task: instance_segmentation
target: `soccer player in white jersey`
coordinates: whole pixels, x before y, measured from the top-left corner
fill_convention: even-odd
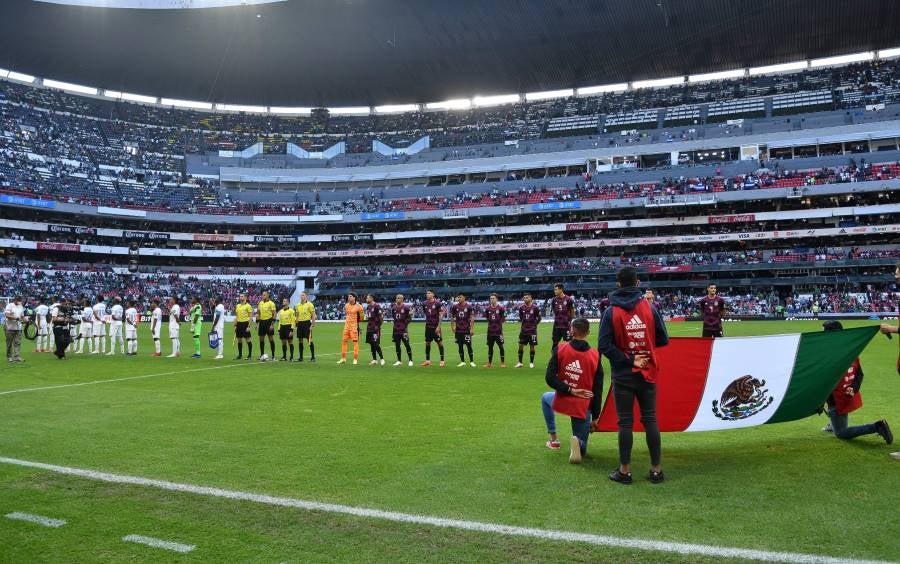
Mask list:
[[[91,350],[90,354],[94,354],[92,336],[93,316],[94,318],[93,310],[88,299],[84,299],[81,314],[81,318],[79,338],[76,354],[82,354],[90,346]]]
[[[58,316],[60,305],[60,299],[58,296],[49,307],[49,316],[51,320]],[[48,350],[52,352],[55,348],[55,334],[51,325],[49,332],[49,343]]]
[[[225,308],[220,297],[216,297],[213,301],[214,305],[213,331],[218,335],[218,342],[217,355],[215,359],[223,359],[224,336]]]
[[[125,338],[127,346],[127,350],[126,355],[131,356],[137,355],[137,349],[138,345],[137,336],[137,327],[139,319],[135,301],[131,300],[128,304],[129,306],[125,313]]]
[[[107,308],[104,298],[98,295],[95,304],[92,308],[93,312],[92,331],[94,354],[104,353],[106,345],[106,312]]]
[[[176,298],[172,297],[169,301],[169,338],[171,339],[172,347],[172,353],[166,357],[170,358],[180,357],[180,322],[181,312],[180,307],[176,302]]]
[[[109,345],[109,349],[106,355],[114,355],[117,345],[120,345],[121,354],[125,354],[125,343],[123,331],[123,326],[124,310],[121,304],[121,297],[116,296],[110,309],[110,322]]]
[[[50,334],[48,318],[49,308],[41,299],[34,309],[34,321],[38,330],[36,340],[36,347],[35,352],[49,352],[49,334]]]
[[[154,344],[154,352],[152,356],[157,357],[161,357],[161,344],[160,340],[162,320],[162,311],[159,305],[159,299],[154,299],[151,304],[152,308],[151,317],[151,332]]]

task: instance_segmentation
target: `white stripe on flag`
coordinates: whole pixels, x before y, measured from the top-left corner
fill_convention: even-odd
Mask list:
[[[739,428],[759,425],[768,421],[778,408],[788,387],[793,369],[800,338],[800,334],[715,339],[713,346],[704,393],[694,419],[685,431],[701,431]],[[722,417],[722,404],[723,394],[732,383],[745,376],[766,383],[759,388],[755,397],[762,398],[762,407],[749,409],[749,415],[732,419]],[[737,403],[742,403],[738,398]]]

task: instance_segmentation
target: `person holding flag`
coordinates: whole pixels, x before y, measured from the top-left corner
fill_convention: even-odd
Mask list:
[[[590,432],[595,430],[601,410],[602,392],[604,375],[598,351],[590,348],[586,340],[590,330],[590,322],[584,318],[576,318],[571,324],[572,339],[552,350],[545,377],[546,384],[556,391],[543,393],[541,400],[542,411],[550,438],[544,445],[555,451],[561,447],[556,430],[555,412],[570,416],[572,430],[569,461],[573,464],[579,464],[586,452]]]
[[[659,370],[655,348],[667,345],[669,338],[661,315],[644,297],[644,293],[640,290],[636,270],[631,267],[624,267],[615,275],[618,289],[610,294],[610,306],[602,317],[597,348],[609,359],[611,367],[612,388],[618,420],[619,467],[609,474],[609,479],[622,484],[632,484],[631,461],[634,403],[637,399],[651,459],[651,468],[648,478],[652,483],[661,483],[665,478],[661,468],[661,438],[656,416],[656,377]]]
[[[192,306],[189,315],[189,321],[191,326],[194,349],[194,353],[191,358],[197,359],[201,358],[200,349],[201,351],[201,343],[200,339],[202,334],[202,309],[199,297],[195,296],[192,299]]]

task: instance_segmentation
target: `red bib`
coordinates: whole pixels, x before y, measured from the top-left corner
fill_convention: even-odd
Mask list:
[[[570,343],[566,342],[558,345],[557,354],[558,378],[573,389],[583,389],[592,390],[599,360],[599,355],[597,349],[589,349],[585,351],[579,351],[572,347]],[[589,418],[588,411],[591,400],[557,392],[552,405],[553,411],[573,417],[583,419]]]
[[[633,372],[640,372],[645,380],[651,383],[655,382],[659,370],[658,359],[655,353],[655,325],[652,307],[645,299],[640,299],[632,310],[627,310],[617,306],[612,307],[612,320],[616,345],[621,351],[630,356],[640,353],[649,356],[649,363],[641,370],[633,369]]]
[[[857,358],[852,365],[840,379],[832,395],[837,413],[841,415],[846,415],[862,407],[861,393],[857,392],[852,396],[847,395],[846,390],[852,387],[853,382],[856,378],[857,370],[861,369]]]

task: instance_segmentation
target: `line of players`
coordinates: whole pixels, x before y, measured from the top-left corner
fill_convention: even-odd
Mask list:
[[[109,306],[103,296],[98,296],[93,306],[87,298],[80,304],[70,302],[65,298],[61,298],[48,305],[41,301],[34,307],[33,319],[37,329],[35,341],[35,353],[54,352],[59,359],[65,358],[66,352],[96,354],[114,355],[117,348],[126,356],[137,356],[138,348],[137,330],[140,320],[136,301],[130,300],[124,308],[121,297],[113,297]],[[174,298],[169,298],[168,331],[171,344],[170,358],[180,357],[180,327],[182,320],[181,308]],[[200,341],[202,321],[202,309],[199,298],[194,297],[192,301],[188,317],[194,344],[193,358],[200,358]],[[151,302],[150,321],[150,330],[154,343],[154,356],[161,356],[161,336],[163,316],[159,300],[154,298]],[[224,330],[225,308],[219,298],[213,300],[214,319],[213,331],[221,335]],[[66,332],[65,346],[56,346],[62,343],[61,332]],[[222,348],[220,344],[217,358],[222,358]]]
[[[274,330],[277,323],[283,361],[294,361],[294,331],[298,340],[297,362],[304,361],[304,341],[309,345],[311,363],[316,361],[313,334],[316,318],[315,309],[306,292],[302,292],[298,305],[291,307],[287,298],[282,300],[282,308],[278,310],[266,291],[255,308],[247,300],[246,294],[241,294],[235,308],[236,360],[252,358],[253,346],[249,325],[255,319],[260,351],[259,360],[276,359]],[[113,355],[118,345],[123,355],[137,355],[137,329],[140,319],[136,301],[130,301],[126,310],[120,297],[114,297],[109,307],[101,295],[94,304],[85,299],[74,315],[80,322],[69,349],[76,354],[84,353]],[[386,364],[381,346],[381,329],[385,318],[383,309],[372,294],[367,295],[365,309],[358,303],[356,294],[350,293],[347,298],[340,364],[347,362],[348,343],[353,343],[353,364],[359,363],[359,323],[366,321],[365,343],[370,346],[372,358],[369,365]],[[450,324],[460,359],[458,367],[475,366],[472,344],[475,325],[475,309],[460,292],[449,309]],[[529,347],[529,367],[533,369],[538,339],[537,328],[542,319],[540,308],[534,303],[531,294],[526,293],[517,311],[520,325],[517,368],[523,367],[525,346]],[[431,366],[432,343],[438,347],[440,367],[445,366],[445,352],[441,325],[445,312],[444,305],[428,290],[423,306],[425,317],[425,359],[420,366]],[[505,342],[503,328],[507,315],[496,294],[490,294],[490,305],[484,311],[487,328],[488,360],[484,367],[494,367],[494,349],[498,350],[501,369],[506,367]],[[392,335],[396,356],[395,366],[402,365],[404,348],[410,367],[414,364],[408,329],[413,312],[400,293],[389,308],[393,324]],[[550,306],[553,316],[552,347],[571,339],[571,322],[575,317],[575,303],[562,284],[555,284]],[[35,352],[50,352],[54,347],[53,320],[58,317],[64,300],[59,300],[48,306],[40,302],[34,309],[34,319],[38,329]],[[725,311],[725,301],[717,294],[715,284],[709,284],[706,295],[698,303],[703,320],[703,336],[722,336],[721,318]],[[181,308],[173,297],[168,302],[168,333],[172,348],[168,358],[180,357],[180,340]],[[212,331],[216,338],[217,359],[223,359],[225,310],[221,298],[212,299],[213,316]],[[192,358],[200,358],[202,311],[199,298],[194,297],[188,317],[195,349]],[[161,356],[161,333],[163,317],[159,299],[151,301],[150,330],[154,343],[154,356]],[[609,305],[608,298],[600,302],[601,314]],[[265,353],[265,340],[269,342],[271,357]],[[247,357],[243,356],[243,346],[247,345]]]

